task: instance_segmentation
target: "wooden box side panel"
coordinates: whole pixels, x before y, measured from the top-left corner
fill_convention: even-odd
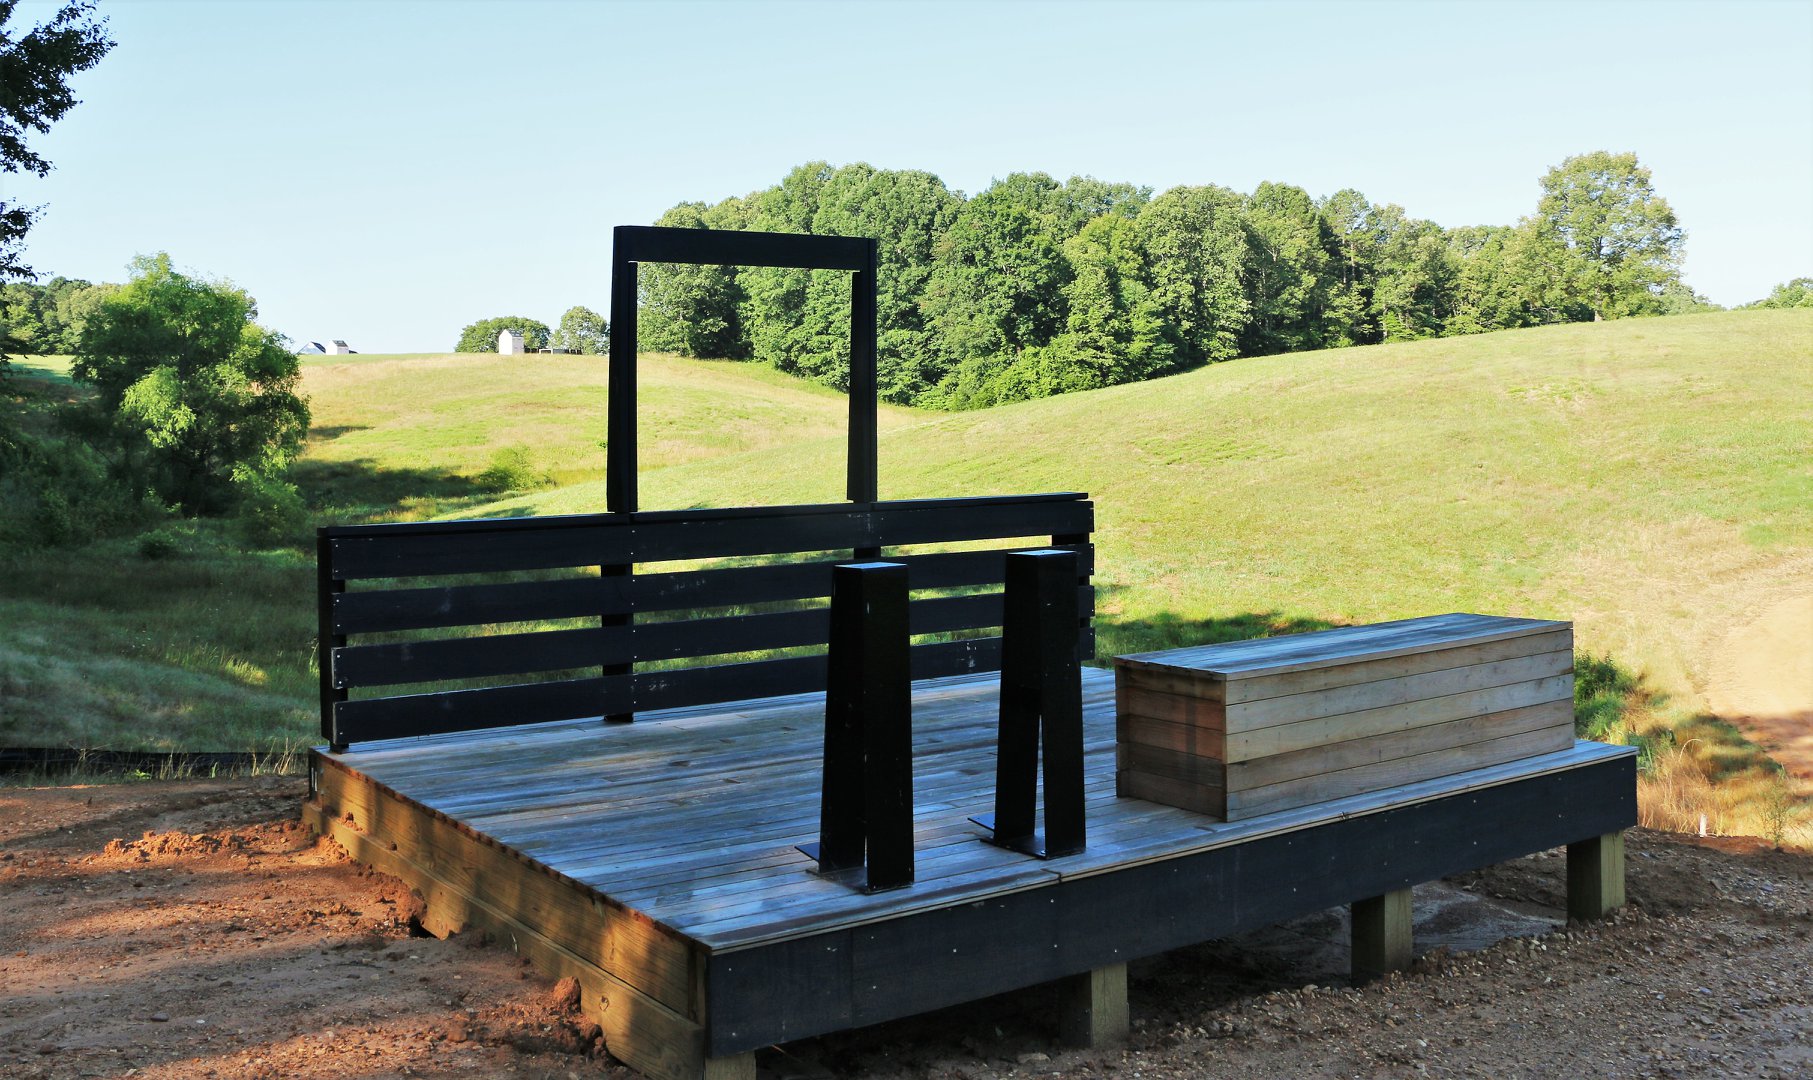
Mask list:
[[[1566,627],[1537,634],[1455,647],[1435,647],[1385,658],[1269,675],[1230,679],[1221,690],[1221,699],[1230,706],[1262,699],[1323,691],[1359,683],[1376,682],[1450,668],[1470,666],[1549,652],[1571,652],[1573,648],[1573,628]]]
[[[1572,670],[1565,674],[1450,694],[1360,711],[1238,733],[1229,733],[1227,758],[1230,764],[1315,748],[1344,741],[1427,727],[1562,700],[1572,701]]]
[[[1407,784],[1565,750],[1572,746],[1573,732],[1548,726],[1536,730],[1442,750],[1404,757],[1227,794],[1227,820],[1236,820],[1364,793],[1381,791]]]
[[[1571,673],[1574,658],[1571,650],[1556,650],[1483,662],[1443,667],[1418,673],[1349,684],[1318,691],[1264,698],[1226,707],[1226,726],[1230,735],[1409,704],[1429,699],[1526,682]],[[1456,661],[1468,658],[1448,656],[1443,660]],[[1531,639],[1510,639],[1519,645]],[[1443,650],[1444,654],[1473,650]]]

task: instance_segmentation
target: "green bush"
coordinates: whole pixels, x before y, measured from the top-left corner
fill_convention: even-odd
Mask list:
[[[35,546],[59,546],[86,543],[144,519],[147,515],[127,485],[114,477],[100,455],[80,440],[25,433],[0,426],[0,545]]]
[[[235,477],[237,501],[234,523],[237,536],[247,547],[262,548],[302,546],[306,541],[310,518],[306,505],[295,486],[284,481],[247,470]]]
[[[1575,653],[1574,713],[1577,738],[1596,741],[1622,741],[1617,730],[1623,723],[1633,695],[1638,690],[1638,680],[1608,656],[1598,656],[1583,651]]]
[[[499,493],[534,490],[552,485],[553,479],[534,464],[531,453],[525,446],[503,448],[494,454],[490,464],[477,478],[477,482],[488,491]]]
[[[175,556],[182,551],[184,537],[175,529],[166,526],[153,529],[143,533],[137,538],[136,549],[141,558],[154,561],[167,559]]]

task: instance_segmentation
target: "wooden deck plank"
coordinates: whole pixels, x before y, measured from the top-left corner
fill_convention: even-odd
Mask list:
[[[1111,671],[1084,669],[1088,850],[1047,863],[985,844],[967,815],[992,810],[996,683],[994,675],[964,676],[915,687],[915,825],[920,882],[910,889],[869,895],[818,878],[792,845],[816,839],[822,696],[803,693],[783,700],[675,710],[622,725],[577,721],[368,744],[329,758],[517,853],[524,859],[712,950],[736,949],[841,927],[858,926],[1314,825],[1599,759],[1577,748],[1518,763],[1226,824],[1174,808],[1114,795],[1114,691]],[[1276,729],[1311,728],[1311,721]]]

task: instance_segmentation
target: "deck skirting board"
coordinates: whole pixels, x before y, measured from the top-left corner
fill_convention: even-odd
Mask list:
[[[1222,937],[1630,827],[1636,823],[1635,756],[1621,755],[1585,765],[1191,854],[1149,862],[897,919],[710,955],[706,980],[707,1054],[722,1056],[774,1043],[890,1020],[1049,981]]]

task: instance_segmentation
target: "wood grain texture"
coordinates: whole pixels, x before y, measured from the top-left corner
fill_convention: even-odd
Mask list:
[[[1559,631],[1569,626],[1563,622],[1457,613],[1443,615],[1118,657],[1117,663],[1131,667],[1190,668],[1216,680],[1228,681],[1311,670],[1414,653]]]

